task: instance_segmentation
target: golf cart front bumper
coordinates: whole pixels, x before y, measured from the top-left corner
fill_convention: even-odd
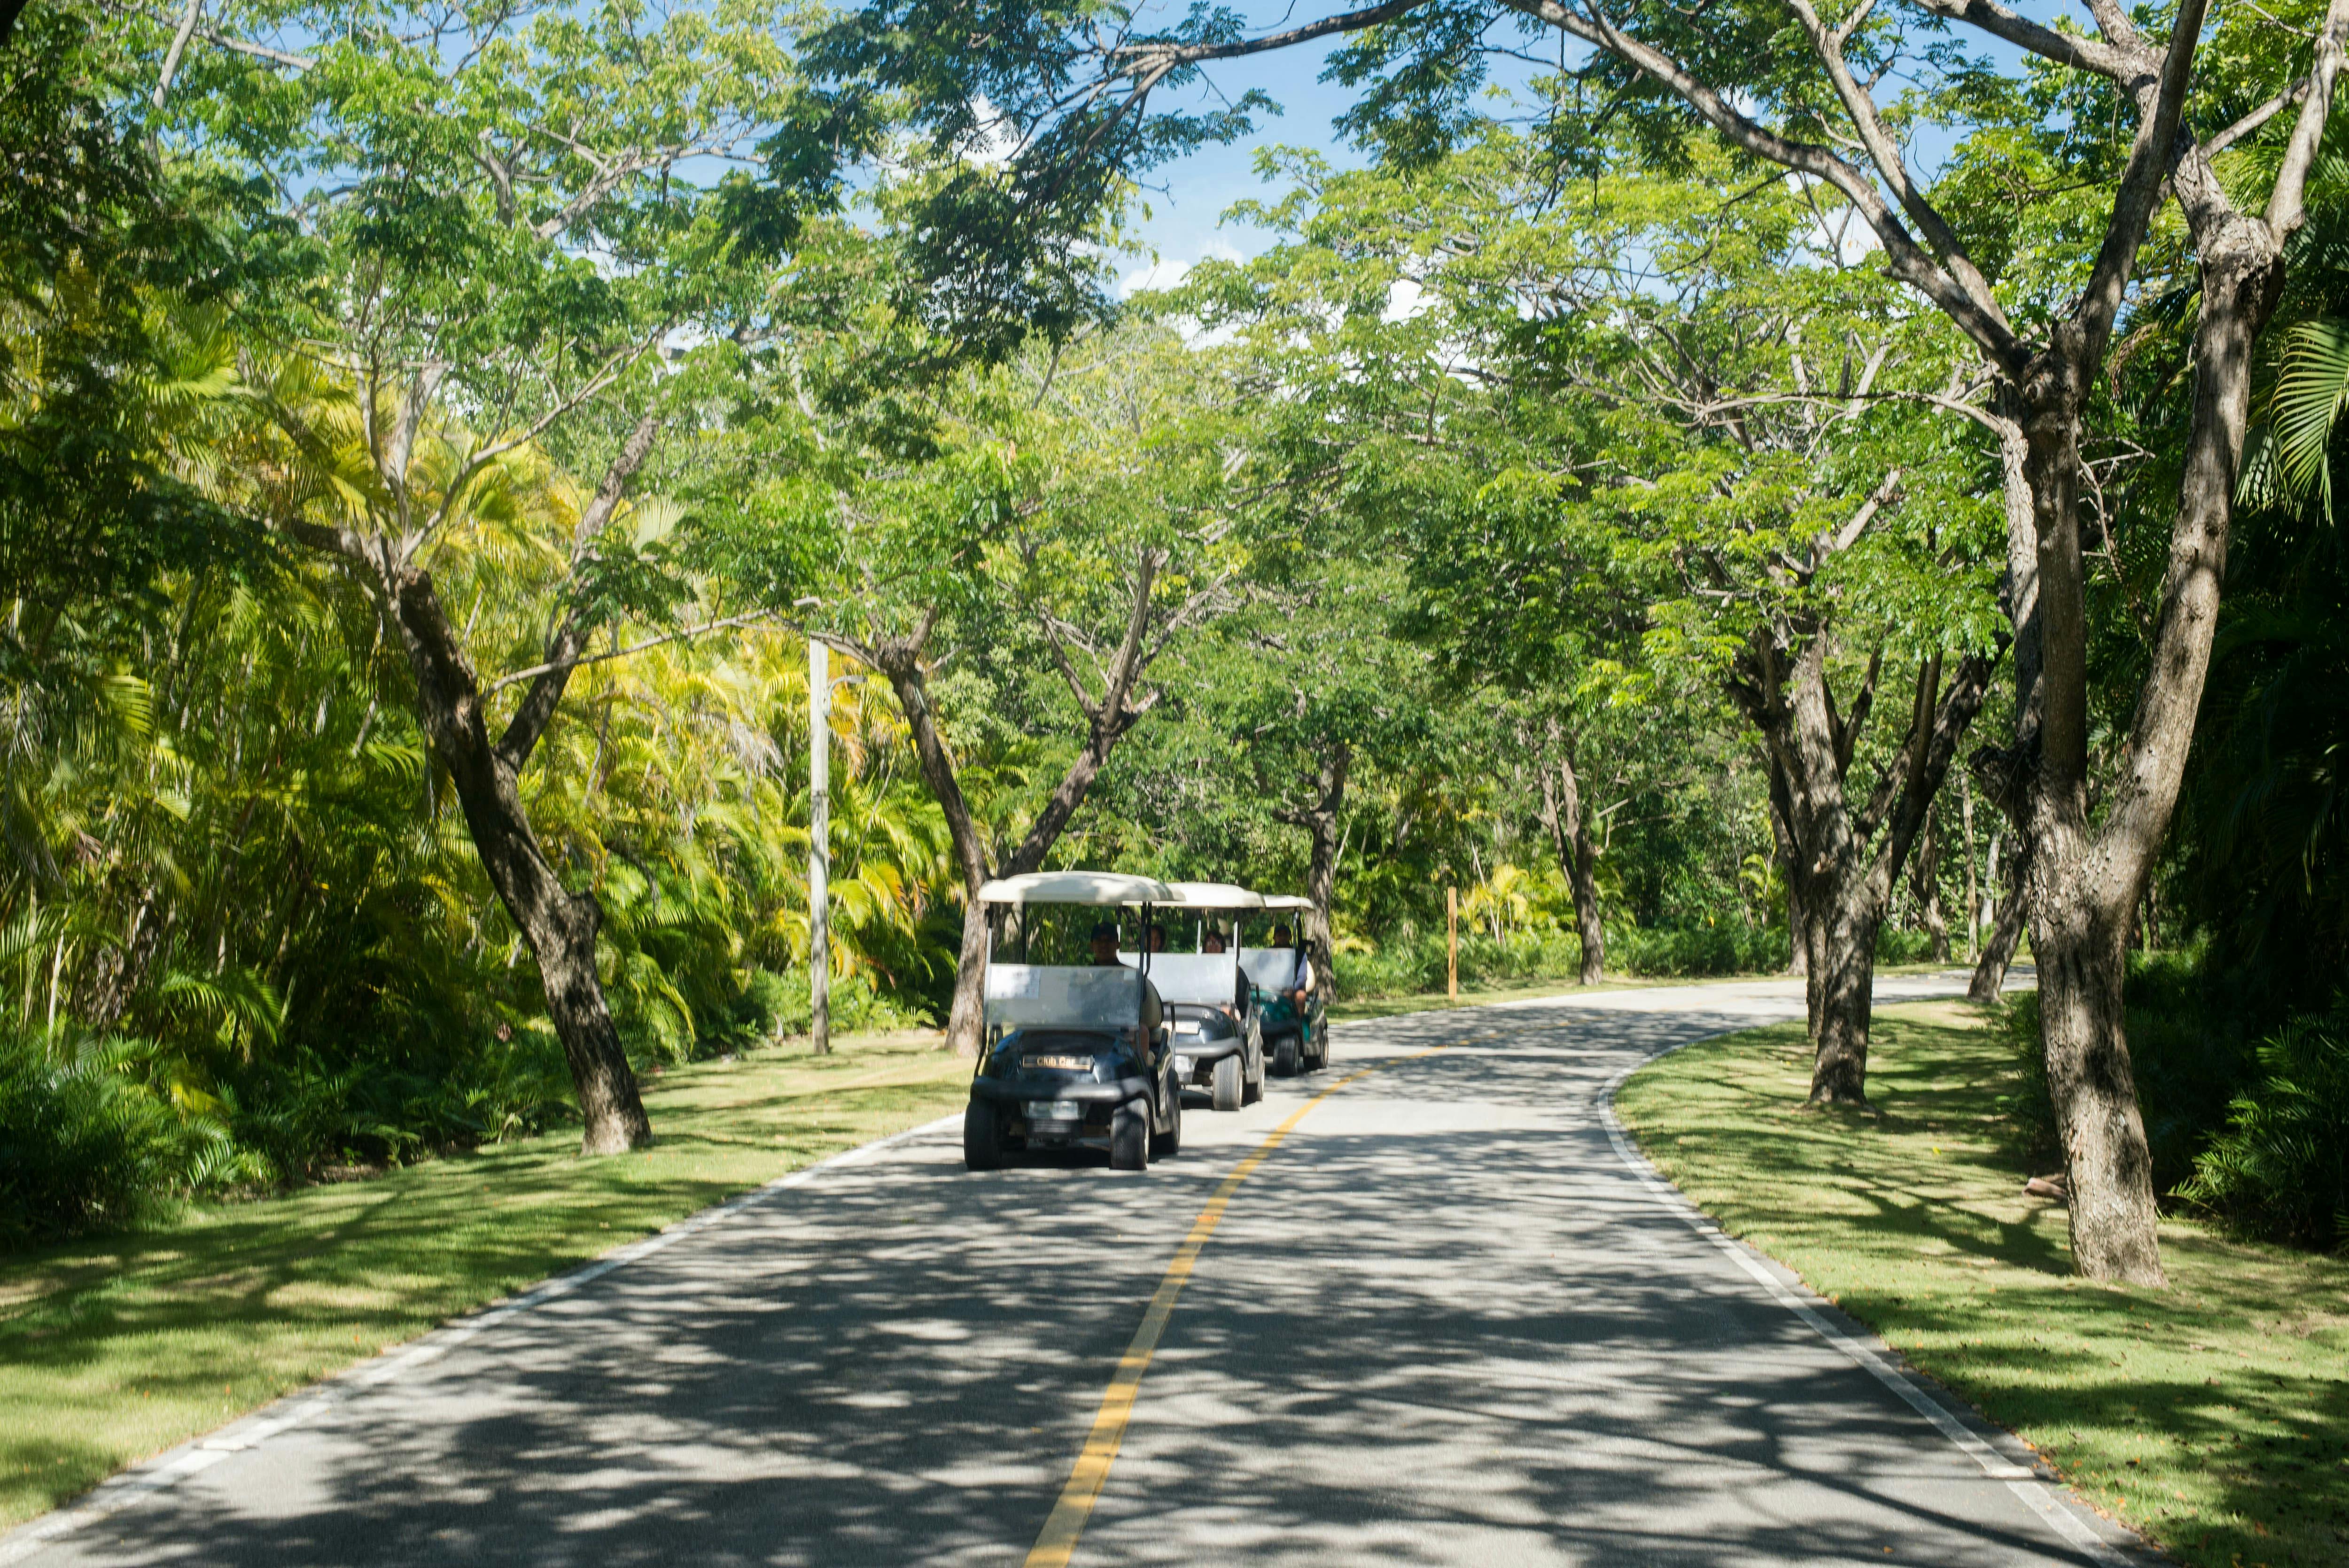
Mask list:
[[[1178,1079],[1187,1087],[1211,1086],[1216,1064],[1227,1057],[1243,1055],[1247,1046],[1246,1037],[1237,1035],[1201,1037],[1176,1034],[1173,1047],[1176,1061]]]
[[[1153,1091],[1149,1079],[1130,1076],[1110,1082],[1049,1079],[1023,1077],[974,1078],[971,1090],[975,1098],[1015,1105],[1040,1101],[1073,1101],[1088,1108],[1121,1106],[1137,1099],[1147,1099]]]

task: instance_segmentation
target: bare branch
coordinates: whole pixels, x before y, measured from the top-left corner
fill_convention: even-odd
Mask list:
[[[1226,44],[1181,46],[1149,44],[1127,46],[1113,52],[1117,57],[1133,60],[1146,69],[1157,65],[1160,77],[1172,67],[1202,62],[1237,58],[1272,51],[1336,35],[1363,30],[1399,17],[1418,7],[1424,0],[1390,0],[1384,3],[1343,13],[1281,32]]]
[[[2264,215],[2271,232],[2280,242],[2297,230],[2304,220],[2304,189],[2325,129],[2333,92],[2344,60],[2344,38],[2349,38],[2349,0],[2332,0],[2308,78],[2308,88]]]
[[[1842,36],[1829,31],[1808,0],[1786,0],[1812,43],[1869,157],[1901,207],[1977,308],[2012,331],[2004,312],[1952,229],[1924,195],[1907,169],[1903,156],[1884,126],[1868,90],[1855,79],[1842,53]]]
[[[2206,156],[2215,158],[2243,139],[2256,131],[2284,108],[2304,98],[2310,85],[2310,78],[2304,76],[2282,93],[2268,100],[2203,142],[2202,147]]]
[[[1961,21],[2052,62],[2125,82],[2135,74],[2135,63],[2108,44],[2058,31],[2029,19],[1993,0],[1909,0],[1920,9],[1953,20]]]
[[[570,661],[569,670],[612,661],[678,641],[686,641],[716,631],[733,629],[776,618],[775,611],[763,610],[714,620],[665,633],[598,654],[585,654]],[[554,673],[560,665],[544,662],[499,677],[485,688],[484,695],[493,695],[506,686]],[[819,637],[818,641],[832,641],[829,637]]]
[[[209,28],[197,27],[195,36],[218,47],[259,58],[300,71],[314,69],[316,62],[307,57],[286,53],[252,43],[229,37]]]
[[[1676,61],[1647,43],[1623,32],[1595,10],[1588,16],[1556,0],[1506,0],[1507,4],[1616,56],[1679,96],[1726,138],[1752,153],[1832,185],[1861,213],[1885,249],[1888,273],[1922,292],[1985,352],[2012,374],[2020,375],[2028,355],[2002,316],[1984,312],[1955,278],[1920,246],[1862,170],[1828,148],[1780,136],[1742,112],[1723,93],[1696,78]]]
[[[526,761],[553,717],[572,671],[581,660],[589,629],[580,607],[574,604],[567,611],[549,641],[543,663],[533,674],[533,686],[523,696],[495,749],[502,759],[517,773]],[[574,562],[613,516],[630,480],[650,454],[662,422],[657,412],[648,412],[641,417],[610,465],[583,516],[574,538]]]
[[[2208,0],[2181,0],[2169,46],[2149,105],[2137,77],[2129,82],[2139,103],[2140,120],[2094,271],[2073,315],[2087,341],[2080,363],[2094,365],[2099,360],[2122,302],[2137,251],[2173,162],[2193,58],[2207,11]]]
[[[187,44],[200,19],[204,0],[188,0],[188,4],[168,49],[151,96],[152,106],[159,110],[163,107],[181,64]]]

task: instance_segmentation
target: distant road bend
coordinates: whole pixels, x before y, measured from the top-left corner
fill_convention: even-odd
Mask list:
[[[502,1308],[462,1321],[113,1480],[79,1506],[0,1538],[0,1564],[2043,1564],[2130,1562],[2123,1538],[2033,1471],[2027,1450],[1901,1375],[1872,1337],[1702,1221],[1623,1144],[1603,1106],[1613,1081],[1657,1048],[1801,1013],[1799,985],[1767,982],[1629,991],[1339,1026],[1333,1067],[1237,1115],[1186,1114],[1183,1154],[1138,1176],[1065,1164],[973,1176],[961,1170],[957,1127],[936,1124],[676,1228]],[[1887,979],[1880,1000],[1951,994],[1961,979]]]

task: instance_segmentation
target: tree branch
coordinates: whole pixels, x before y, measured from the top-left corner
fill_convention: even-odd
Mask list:
[[[582,658],[588,629],[576,603],[568,609],[549,642],[543,665],[532,673],[533,684],[522,698],[496,748],[501,759],[516,773],[523,767],[556,709],[570,676]],[[637,421],[607,469],[574,534],[574,564],[614,514],[629,481],[649,455],[662,423],[658,412],[647,412]]]
[[[2333,96],[2344,59],[2345,38],[2349,38],[2349,0],[2332,0],[2318,42],[2302,108],[2274,184],[2265,215],[2270,231],[2280,242],[2300,227],[2304,219],[2305,183],[2314,162],[2326,126]]]

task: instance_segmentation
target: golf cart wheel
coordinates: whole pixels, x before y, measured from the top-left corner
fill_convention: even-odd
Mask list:
[[[1110,1163],[1112,1170],[1141,1171],[1147,1168],[1151,1138],[1144,1111],[1137,1104],[1130,1103],[1116,1110],[1112,1118],[1110,1145]]]
[[[999,1112],[992,1104],[974,1098],[967,1105],[963,1139],[966,1168],[973,1172],[999,1170],[1003,1163],[1003,1140]]]
[[[1237,1111],[1244,1102],[1243,1078],[1243,1065],[1239,1057],[1236,1054],[1216,1062],[1213,1072],[1212,1100],[1214,1109],[1220,1112]]]
[[[1272,1064],[1273,1076],[1288,1078],[1296,1076],[1299,1068],[1299,1040],[1296,1034],[1283,1034],[1277,1041]]]
[[[1180,1085],[1170,1075],[1164,1098],[1167,1109],[1168,1126],[1164,1133],[1154,1132],[1149,1140],[1149,1153],[1151,1160],[1155,1161],[1170,1158],[1180,1152],[1183,1105]]]
[[[1268,1069],[1260,1038],[1252,1042],[1252,1048],[1248,1054],[1256,1069],[1253,1076],[1247,1076],[1244,1070],[1242,1100],[1244,1105],[1257,1103],[1263,1099],[1264,1079]]]

